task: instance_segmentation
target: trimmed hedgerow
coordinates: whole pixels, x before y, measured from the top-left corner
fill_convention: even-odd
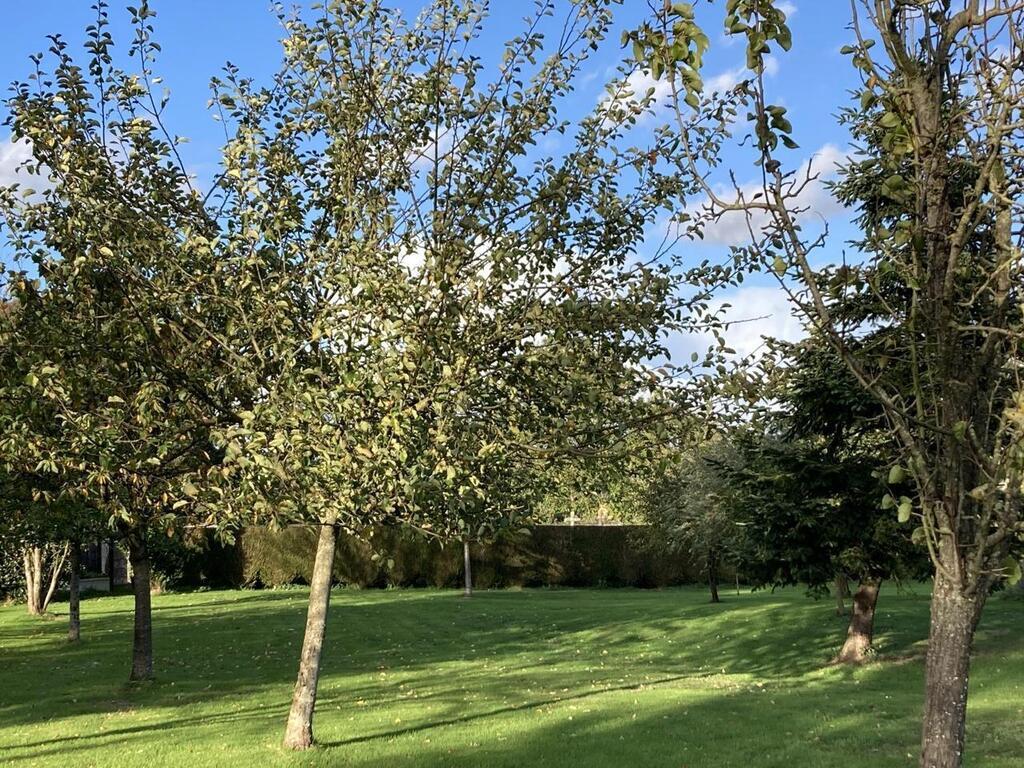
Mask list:
[[[523,531],[505,533],[492,542],[471,546],[475,587],[479,588],[557,586],[662,587],[702,581],[703,576],[696,566],[654,544],[640,526],[537,526]],[[341,534],[334,564],[334,583],[362,587],[456,587],[461,583],[462,547],[457,541],[442,545],[405,528],[374,528],[361,535]],[[227,586],[278,586],[308,583],[312,571],[317,532],[311,528],[296,526],[277,530],[250,527],[241,532],[232,546],[211,542],[197,577],[205,583]]]

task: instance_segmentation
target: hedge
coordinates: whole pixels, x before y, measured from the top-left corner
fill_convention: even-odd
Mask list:
[[[471,545],[474,583],[477,588],[558,586],[577,587],[663,587],[703,581],[700,568],[650,542],[642,526],[551,526],[503,534],[495,542]],[[456,587],[461,584],[462,546],[457,541],[442,545],[404,528],[375,528],[360,536],[340,534],[333,571],[335,584],[363,587]],[[312,572],[317,530],[298,526],[273,531],[256,527],[244,529],[231,546],[210,542],[203,557],[194,560],[184,582],[222,586],[278,586],[308,583]]]

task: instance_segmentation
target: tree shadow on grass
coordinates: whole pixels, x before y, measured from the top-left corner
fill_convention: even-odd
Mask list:
[[[325,651],[318,725],[328,746],[319,754],[353,754],[353,747],[505,719],[516,713],[654,688],[695,687],[712,674],[736,678],[705,695],[716,702],[732,701],[743,718],[748,697],[763,702],[765,689],[792,703],[791,710],[828,711],[829,685],[817,693],[807,675],[825,674],[832,686],[856,686],[860,703],[869,713],[878,702],[862,701],[861,692],[889,695],[893,683],[873,670],[820,670],[841,639],[844,619],[833,617],[828,604],[808,602],[800,593],[744,595],[714,607],[697,591],[563,591],[485,592],[463,601],[452,591],[334,592]],[[85,618],[85,642],[67,647],[62,622],[37,623],[0,612],[0,660],[7,684],[0,691],[0,716],[4,730],[33,725],[33,738],[0,734],[0,760],[38,759],[75,752],[89,754],[114,744],[145,744],[158,732],[173,744],[185,740],[194,728],[221,728],[275,740],[287,708],[305,617],[305,591],[276,592],[225,592],[157,596],[154,617],[158,680],[135,688],[122,683],[129,657],[131,616],[125,597],[96,602]],[[927,632],[927,602],[900,598],[881,611],[879,632],[888,648],[912,647]],[[121,715],[150,719],[82,734],[34,735],[46,721]],[[1017,611],[988,613],[981,628],[995,648],[1012,639],[999,633],[1022,624]],[[920,666],[911,664],[876,670],[910,676],[902,687],[919,709]],[[383,729],[368,713],[390,712],[398,707],[409,723],[395,730]],[[340,735],[335,711],[355,722]],[[615,726],[594,721],[594,730],[615,734]],[[729,688],[746,685],[744,696]],[[552,742],[569,736],[553,731]],[[719,711],[703,700],[710,716]]]
[[[631,700],[623,696],[592,712],[562,708],[520,730],[511,722],[496,722],[489,728],[467,718],[369,736],[380,743],[378,752],[362,757],[350,748],[367,737],[326,744],[322,765],[345,757],[346,764],[510,768],[521,766],[586,766],[590,768],[641,766],[648,768],[712,768],[749,765],[758,768],[791,768],[798,765],[819,768],[892,768],[917,766],[920,702],[918,690],[882,695],[876,690],[863,691],[842,685],[811,685],[785,691],[717,691],[707,696],[671,695],[657,701],[643,699],[639,708],[630,710]],[[1024,742],[1011,736],[995,742],[981,735],[1001,726],[1005,736],[1018,715],[1006,705],[980,714],[972,710],[969,732],[969,764],[998,768],[1016,768],[1024,756]]]

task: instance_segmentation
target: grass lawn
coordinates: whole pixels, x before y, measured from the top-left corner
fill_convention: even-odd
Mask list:
[[[305,590],[221,591],[160,595],[153,600],[157,682],[137,687],[127,685],[132,618],[130,597],[94,597],[82,603],[83,641],[73,649],[64,642],[66,603],[52,607],[60,620],[31,619],[20,605],[0,608],[0,764],[31,766],[394,766],[542,766],[810,768],[916,766],[923,644],[927,632],[928,596],[886,590],[881,597],[877,626],[881,660],[854,670],[824,666],[845,630],[830,601],[814,602],[798,590],[725,596],[723,605],[708,605],[704,590],[536,590],[484,592],[466,601],[455,592],[338,590],[333,595],[315,728],[320,748],[295,756],[279,748],[304,624]],[[972,677],[967,764],[979,768],[1020,768],[1024,763],[1024,602],[992,598],[980,628]]]

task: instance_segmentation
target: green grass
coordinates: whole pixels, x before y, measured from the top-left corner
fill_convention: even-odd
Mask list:
[[[711,606],[702,590],[535,590],[481,593],[468,602],[452,591],[336,591],[333,597],[315,729],[320,745],[315,751],[293,756],[279,748],[304,620],[304,590],[224,591],[161,595],[153,599],[157,682],[137,687],[127,685],[131,619],[130,597],[103,597],[83,601],[83,640],[76,648],[65,645],[65,621],[31,619],[20,606],[0,607],[0,764],[31,766],[300,766],[605,766],[845,768],[915,765],[928,609],[926,594],[883,593],[877,623],[880,660],[856,670],[826,666],[845,629],[828,601],[814,602],[797,590],[727,596],[725,604]],[[1024,756],[1024,602],[993,598],[979,630],[971,692],[968,765],[988,768],[1021,768]]]

